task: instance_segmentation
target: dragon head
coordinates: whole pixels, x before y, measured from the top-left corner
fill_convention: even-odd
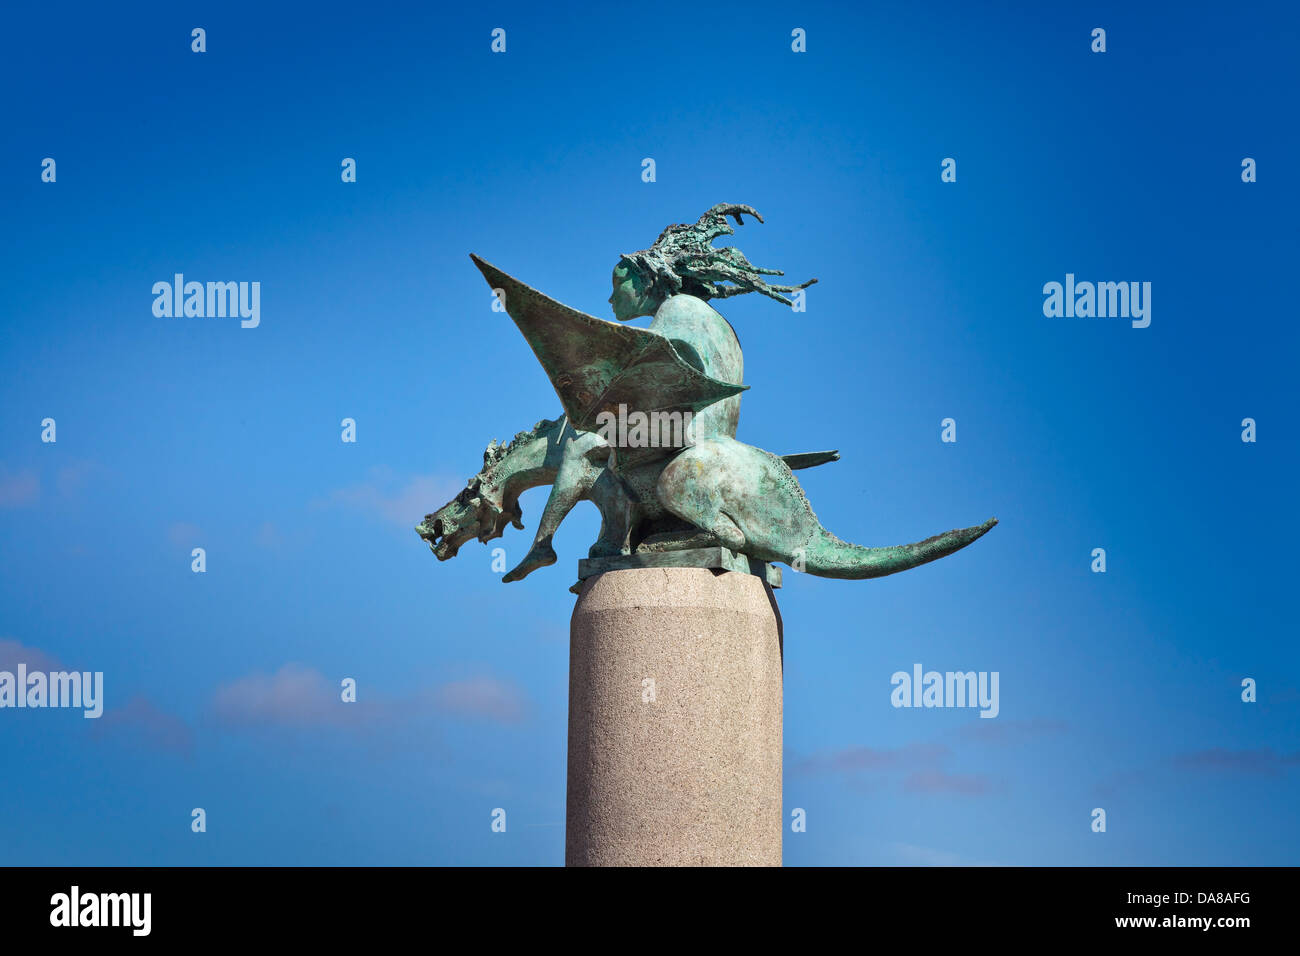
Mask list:
[[[466,487],[453,499],[433,513],[428,514],[414,529],[427,543],[440,562],[455,557],[461,545],[474,538],[485,542],[501,536],[507,523],[522,529],[522,513],[517,497],[504,497],[502,490],[492,478],[492,466],[503,457],[505,449],[493,441],[485,452],[485,470],[469,480]]]

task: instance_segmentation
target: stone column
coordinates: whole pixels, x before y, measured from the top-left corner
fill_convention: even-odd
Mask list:
[[[571,620],[566,865],[780,865],[782,860],[782,624],[771,587],[756,574],[685,567],[614,570],[584,580]]]

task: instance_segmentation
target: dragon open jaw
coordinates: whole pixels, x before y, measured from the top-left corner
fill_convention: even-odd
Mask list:
[[[440,562],[456,556],[460,547],[476,537],[482,543],[501,536],[507,522],[522,528],[520,511],[516,502],[507,503],[504,509],[476,493],[478,488],[471,488],[446,504],[436,512],[426,515],[424,521],[415,527],[416,533],[427,542],[432,552]]]
[[[425,521],[415,527],[416,532],[425,540],[435,557],[440,561],[445,561],[456,556],[461,545],[478,536],[476,529],[463,527],[450,528],[439,518],[431,514],[425,517]]]

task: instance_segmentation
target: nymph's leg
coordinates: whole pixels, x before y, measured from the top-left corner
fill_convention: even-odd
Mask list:
[[[502,578],[506,584],[521,579],[536,569],[556,563],[557,557],[552,546],[552,538],[559,526],[578,501],[586,497],[600,469],[588,459],[588,453],[603,444],[603,440],[593,433],[584,433],[578,437],[567,440],[560,466],[539,523],[532,547],[521,563]]]

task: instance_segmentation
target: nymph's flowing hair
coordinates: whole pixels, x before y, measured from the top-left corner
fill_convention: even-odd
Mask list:
[[[761,277],[785,275],[782,271],[756,267],[735,247],[714,248],[711,241],[722,235],[735,234],[726,217],[733,216],[738,226],[743,224],[742,214],[749,214],[762,224],[763,218],[749,205],[719,203],[708,210],[693,224],[676,224],[668,226],[649,249],[623,255],[618,263],[638,275],[645,284],[648,296],[662,301],[675,294],[689,294],[704,300],[757,292],[790,306],[794,303],[782,294],[804,289],[818,281],[814,278],[795,286],[769,284]]]

